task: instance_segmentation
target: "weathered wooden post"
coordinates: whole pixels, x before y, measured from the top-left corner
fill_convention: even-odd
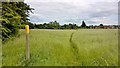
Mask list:
[[[30,55],[29,42],[29,25],[25,25],[26,37],[26,60],[29,60],[30,59]]]

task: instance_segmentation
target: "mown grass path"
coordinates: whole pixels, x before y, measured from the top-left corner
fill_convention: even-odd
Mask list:
[[[69,43],[70,42],[71,49],[75,58],[75,59],[74,63],[75,61],[75,65],[79,65],[78,59],[79,61],[79,57],[78,53],[79,55],[79,50],[77,45],[74,43],[72,39],[74,34],[76,31],[74,32],[70,35]]]

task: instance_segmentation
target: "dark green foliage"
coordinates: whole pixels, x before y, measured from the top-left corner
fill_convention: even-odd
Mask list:
[[[48,23],[48,28],[51,29],[59,29],[59,25],[60,26],[58,22],[56,21]]]
[[[61,25],[61,29],[77,29],[79,27],[75,24],[67,24],[69,25],[65,24],[62,26]]]
[[[103,26],[103,24],[98,25],[101,26]]]
[[[23,28],[23,25],[27,24],[25,23],[29,21],[28,16],[29,18],[29,13],[33,11],[32,10],[34,9],[30,8],[30,6],[23,2],[2,2],[2,14],[0,19],[2,20],[2,40],[5,41],[3,40],[8,39],[17,35],[18,34],[18,30],[19,28]],[[31,27],[31,24],[30,25]]]
[[[36,24],[35,23],[34,28],[43,29],[77,29],[79,27],[75,24],[68,24],[60,25],[57,21],[53,21],[55,22],[51,22],[42,24]]]
[[[34,29],[34,24],[33,24],[29,22],[28,22],[25,24],[30,26],[29,27],[30,29]]]
[[[59,23],[56,21],[52,22],[50,22],[47,24],[48,23],[40,24],[35,24],[35,26],[33,27],[40,29],[59,29],[60,27]]]
[[[13,36],[16,36],[18,32],[18,27],[13,24],[7,23],[8,24],[4,24],[2,32],[2,35],[3,41],[7,38],[9,38]]]
[[[86,25],[84,21],[83,20],[82,23],[81,27],[84,27],[85,29]]]
[[[102,24],[99,25],[100,28],[104,28],[104,25]]]

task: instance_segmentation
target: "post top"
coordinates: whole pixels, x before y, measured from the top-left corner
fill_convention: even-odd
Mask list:
[[[25,25],[26,34],[27,33],[29,33],[29,25]]]
[[[26,28],[30,26],[29,25],[25,25]]]

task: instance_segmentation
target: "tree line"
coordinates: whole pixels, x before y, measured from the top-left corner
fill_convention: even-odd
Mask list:
[[[35,24],[29,23],[30,28],[33,29],[73,29],[84,28],[88,28],[90,27],[86,26],[85,22],[83,20],[81,26],[76,25],[78,24],[73,24],[69,23],[69,24],[60,25],[59,22],[56,21],[56,20],[48,23],[39,24]],[[24,29],[24,28],[23,27],[23,29]]]
[[[55,21],[52,21],[52,22],[40,24],[35,24],[29,23],[30,28],[33,29],[116,29],[120,28],[120,26],[118,25],[102,25],[104,24],[97,25],[93,25],[95,26],[91,25],[87,26],[85,22],[86,21],[82,21],[80,24],[80,26],[76,25],[78,24],[73,24],[69,23],[69,24],[60,25],[59,22]],[[23,28],[24,30],[24,27]]]

